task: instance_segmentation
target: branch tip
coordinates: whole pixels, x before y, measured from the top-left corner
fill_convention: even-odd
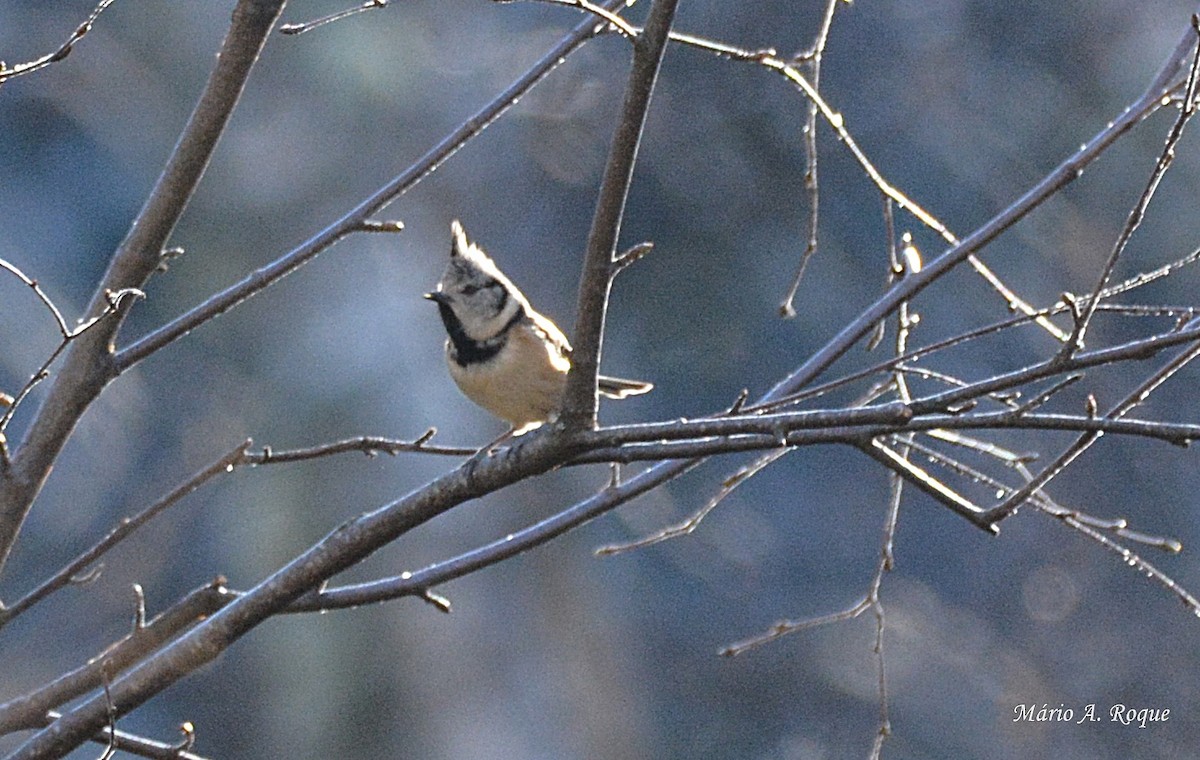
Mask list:
[[[87,585],[98,579],[102,574],[104,567],[104,563],[98,563],[96,566],[83,572],[69,576],[68,582],[72,585],[79,585],[77,586]]]
[[[405,227],[404,223],[399,220],[392,220],[380,221],[367,219],[358,224],[358,230],[363,232],[378,233],[397,233],[403,231]]]
[[[654,249],[654,243],[650,241],[644,241],[631,247],[616,257],[614,264],[614,275],[640,260]]]
[[[144,629],[146,625],[146,612],[144,591],[142,587],[139,583],[133,583],[132,588],[135,598],[135,606],[133,624],[133,631],[136,633]]]
[[[366,0],[361,5],[333,13],[308,22],[281,25],[278,30],[280,34],[288,36],[297,36],[326,25],[371,9],[387,7],[389,0]]]
[[[442,613],[448,614],[452,612],[452,606],[449,599],[426,588],[420,595],[420,599],[429,604]]]
[[[184,721],[179,726],[179,731],[183,734],[183,738],[173,746],[174,750],[179,753],[191,751],[196,741],[196,730],[194,724],[190,721]]]
[[[739,413],[742,409],[747,401],[749,396],[749,392],[748,388],[743,388],[738,394],[734,401],[725,414],[734,415]]]

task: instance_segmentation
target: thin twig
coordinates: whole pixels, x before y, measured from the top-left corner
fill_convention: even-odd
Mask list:
[[[1168,135],[1151,175],[1138,200],[1127,216],[1124,226],[1113,246],[1090,297],[1081,306],[1081,313],[1075,324],[1070,339],[1062,349],[1068,355],[1083,348],[1087,328],[1093,317],[1102,293],[1108,284],[1118,260],[1142,222],[1159,185],[1174,161],[1175,149],[1196,109],[1197,83],[1200,78],[1200,44],[1197,44],[1184,89],[1182,108]],[[1193,30],[1200,36],[1200,16],[1193,14],[1192,19]]]
[[[350,452],[360,452],[370,457],[382,453],[393,455],[406,452],[451,456],[471,456],[478,451],[478,447],[456,447],[432,446],[427,443],[437,431],[431,427],[426,433],[414,440],[409,441],[369,436],[362,436],[300,449],[280,450],[265,446],[260,452],[247,452],[243,462],[253,465],[262,465],[310,460]]]
[[[116,0],[101,0],[91,12],[84,22],[77,27],[67,40],[55,51],[30,62],[8,68],[0,60],[0,86],[9,79],[28,74],[49,66],[66,58],[72,51],[76,43],[91,31],[93,25],[103,11],[107,9]]]
[[[1041,513],[1058,518],[1071,518],[1090,528],[1167,553],[1176,554],[1182,551],[1182,544],[1177,539],[1154,535],[1130,529],[1125,518],[1102,518],[1059,504],[1043,491],[1038,491],[1031,494],[1030,501]],[[976,483],[989,487],[1002,496],[1015,492],[1018,488],[1003,482],[997,478],[918,440],[912,439],[908,445],[937,464]],[[970,447],[999,459],[1005,466],[1015,470],[1028,482],[1034,477],[1025,465],[1026,457],[1004,450],[994,444]],[[956,436],[952,443],[963,445],[969,443],[961,436]]]
[[[738,486],[746,482],[787,453],[789,449],[784,448],[770,451],[752,461],[724,480],[718,492],[703,505],[685,520],[677,524],[665,527],[656,532],[629,542],[605,545],[597,548],[594,552],[597,556],[608,556],[648,547],[667,540],[690,534],[696,530],[707,515],[735,491]]]
[[[1081,352],[1066,360],[1058,356],[963,386],[915,399],[912,406],[914,414],[947,409],[994,392],[1018,388],[1028,383],[1090,368],[1125,361],[1151,358],[1167,348],[1200,340],[1200,325],[1153,335],[1107,348]]]
[[[284,24],[279,27],[279,34],[297,36],[330,23],[344,19],[362,12],[386,7],[389,0],[367,0],[358,6],[353,7],[324,16],[308,22],[293,24]]]
[[[1060,521],[1092,539],[1119,556],[1123,563],[1156,582],[1172,593],[1195,615],[1200,616],[1200,601],[1186,589],[1145,559],[1082,521],[1072,514],[1059,517]]]
[[[117,730],[116,726],[117,716],[117,711],[112,699],[110,687],[110,677],[106,668],[102,668],[102,690],[106,704],[108,720],[107,730],[108,738],[105,750],[100,760],[110,760],[116,752],[116,740]]]
[[[801,631],[854,619],[871,608],[871,601],[866,596],[857,603],[840,611],[817,617],[797,621],[785,620],[776,623],[766,632],[730,645],[720,650],[719,655],[729,657],[736,656],[774,641],[785,636]]]
[[[781,75],[794,84],[819,111],[875,186],[885,195],[927,227],[935,231],[955,250],[961,247],[962,242],[942,222],[895,187],[879,172],[846,128],[843,116],[829,105],[810,81],[789,62],[779,58],[772,50],[745,50],[696,36],[679,34],[671,39],[727,58],[758,64]],[[1003,298],[1010,309],[1020,311],[1034,318],[1037,323],[1057,340],[1065,340],[1067,335],[1009,288],[976,256],[973,248],[962,252],[954,263],[965,261]]]
[[[1032,318],[1026,315],[1019,315],[958,334],[912,350],[901,356],[888,359],[821,384],[809,387],[770,402],[759,403],[748,406],[748,410],[773,411],[819,397],[855,381],[880,373],[895,370],[900,362],[911,372],[924,371],[908,365],[915,360],[1008,330],[1029,324]],[[1100,304],[1099,311],[1136,316],[1170,316],[1190,320],[1195,314],[1195,307],[1182,307]],[[1042,311],[1042,315],[1050,316],[1065,311],[1068,307],[1062,303]],[[1162,335],[1176,334],[1176,329]]]
[[[71,584],[76,577],[105,554],[150,521],[213,478],[247,461],[247,450],[251,443],[247,440],[211,464],[197,472],[160,499],[132,517],[125,518],[102,539],[90,548],[80,554],[61,569],[26,594],[10,606],[0,605],[0,628],[51,594]]]
[[[39,282],[28,276],[16,266],[0,257],[0,268],[12,274],[30,288],[51,314],[55,321],[61,336],[65,339],[70,336],[71,331],[60,310],[40,286]]]
[[[10,457],[4,434],[17,410],[36,386],[49,376],[50,368],[74,340],[100,323],[104,318],[117,312],[124,298],[144,298],[145,294],[137,288],[127,288],[115,293],[108,293],[107,305],[102,312],[72,329],[67,328],[58,309],[48,300],[33,281],[28,281],[48,305],[55,317],[62,335],[62,340],[25,383],[14,398],[7,398],[4,411],[0,418],[0,461],[6,468],[10,462]]]
[[[190,752],[190,746],[173,745],[150,739],[122,730],[112,732],[104,728],[100,733],[93,737],[91,741],[107,746],[111,744],[117,750],[150,760],[209,760],[206,757]],[[49,711],[42,725],[48,725],[62,715],[56,711]]]
[[[635,40],[640,32],[614,12],[602,6],[594,4],[585,0],[537,0],[546,4],[561,5],[576,8],[593,15],[607,22],[612,29],[628,39]],[[512,0],[493,0],[493,2],[502,3],[512,2]]]
[[[1174,56],[1166,63],[1150,88],[1115,119],[1076,152],[1012,204],[941,255],[926,263],[921,272],[906,278],[853,320],[800,367],[773,387],[764,401],[772,401],[797,392],[826,370],[872,329],[878,321],[967,259],[1079,176],[1084,168],[1106,151],[1110,145],[1162,106],[1163,96],[1176,87],[1180,55],[1186,56],[1190,49],[1192,33],[1190,28],[1186,34],[1188,46],[1178,45]]]
[[[101,557],[148,522],[215,477],[239,467],[299,462],[351,452],[360,452],[372,457],[380,452],[392,455],[403,452],[456,456],[468,456],[476,453],[476,448],[429,446],[428,442],[437,431],[432,428],[415,440],[407,441],[365,436],[306,448],[276,451],[268,446],[257,452],[250,451],[251,440],[247,440],[211,464],[197,472],[166,495],[133,517],[125,518],[98,543],[79,555],[60,570],[11,605],[0,604],[0,628],[57,590],[78,582],[84,571]],[[86,577],[89,581],[94,579],[95,571]]]
[[[996,524],[1014,513],[1033,492],[1042,488],[1086,451],[1105,432],[1101,430],[1089,430],[1082,435],[1023,487],[1008,497],[1005,501],[981,514],[980,519],[990,525]],[[1113,407],[1102,419],[1116,421],[1143,402],[1150,394],[1176,373],[1200,355],[1200,342],[1182,351]]]
[[[820,191],[818,172],[817,130],[819,109],[815,101],[810,100],[803,129],[805,157],[804,187],[809,200],[807,242],[800,256],[793,279],[779,308],[784,319],[796,316],[794,301],[809,262],[817,250],[819,242],[819,225]],[[832,26],[834,14],[839,0],[828,0],[822,20],[811,48],[795,58],[807,63],[813,89],[819,92],[822,60]]]

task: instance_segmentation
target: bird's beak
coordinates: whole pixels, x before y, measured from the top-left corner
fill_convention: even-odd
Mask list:
[[[444,293],[440,291],[424,293],[424,298],[425,298],[439,304],[447,304],[449,300],[448,296]]]

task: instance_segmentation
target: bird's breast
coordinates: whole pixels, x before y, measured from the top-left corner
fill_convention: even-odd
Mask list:
[[[544,341],[530,328],[519,325],[510,330],[502,348],[487,360],[461,365],[448,356],[451,375],[462,392],[475,403],[519,429],[547,420],[559,407],[570,365],[569,360],[559,354],[558,350]]]

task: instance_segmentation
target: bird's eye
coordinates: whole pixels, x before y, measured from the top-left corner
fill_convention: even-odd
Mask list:
[[[470,296],[476,294],[480,289],[480,287],[475,285],[464,285],[461,289],[462,294],[466,296]]]

